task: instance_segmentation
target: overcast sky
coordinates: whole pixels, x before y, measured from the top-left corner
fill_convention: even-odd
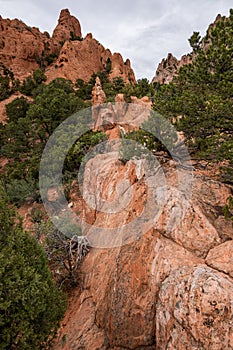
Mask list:
[[[90,32],[93,33],[94,37],[113,52],[120,52],[124,59],[130,58],[132,66],[136,74],[137,79],[147,77],[150,81],[155,73],[158,63],[170,52],[174,54],[177,58],[190,51],[188,39],[194,31],[199,31],[203,36],[209,24],[214,21],[218,13],[225,15],[229,15],[229,10],[233,5],[232,0],[168,0],[164,1],[160,0],[135,0],[133,1],[125,0],[24,0],[0,0],[0,13],[3,18],[18,18],[22,20],[30,26],[35,26],[41,28],[39,30],[52,32],[57,23],[58,16],[62,8],[68,8],[73,15],[78,18],[81,24],[83,36]]]

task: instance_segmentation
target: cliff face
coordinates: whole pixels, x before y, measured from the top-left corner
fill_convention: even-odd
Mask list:
[[[177,194],[174,190],[176,176],[175,167],[171,166],[164,170],[168,176],[168,195],[159,219],[155,222],[152,228],[140,236],[136,230],[127,233],[134,236],[133,241],[120,247],[106,249],[92,248],[79,271],[81,289],[74,292],[71,298],[69,308],[53,350],[84,349],[178,349],[182,350],[215,349],[233,349],[233,311],[231,306],[233,301],[233,271],[231,262],[233,257],[233,231],[231,222],[226,221],[218,209],[226,203],[231,189],[213,180],[207,179],[200,172],[195,179],[192,200],[181,225],[170,232],[166,232],[166,224],[170,219],[174,220],[179,207]],[[86,199],[89,191],[93,207],[91,211],[84,207],[75,209],[83,211],[83,216],[90,224],[105,228],[112,228],[126,225],[142,213],[148,194],[148,189],[144,181],[145,168],[142,163],[130,162],[124,165],[113,154],[109,155],[98,155],[87,164],[83,194]],[[128,201],[127,192],[122,184],[125,181],[132,185],[132,202]],[[114,206],[98,206],[102,199],[109,201]],[[126,209],[115,214],[120,208],[122,204]]]
[[[185,55],[179,60],[170,53],[169,53],[166,59],[163,59],[159,65],[158,66],[155,77],[152,79],[152,83],[156,83],[157,82],[161,84],[167,84],[171,82],[173,78],[177,73],[177,72],[182,66],[186,64],[191,63],[192,60],[191,55]]]
[[[112,147],[106,147],[106,152],[95,156],[86,163],[81,200],[74,186],[71,196],[75,211],[82,214],[83,221],[87,223],[87,235],[94,246],[85,259],[79,271],[80,287],[73,292],[67,313],[54,346],[53,350],[86,349],[110,349],[114,350],[129,349],[175,349],[186,350],[233,349],[233,312],[232,308],[233,296],[233,271],[231,262],[233,257],[233,230],[232,223],[224,218],[222,209],[231,193],[231,189],[210,177],[210,173],[196,169],[191,198],[187,206],[187,195],[177,188],[178,175],[175,162],[171,161],[163,165],[157,164],[149,169],[144,159],[134,159],[124,164],[118,159],[116,139]],[[143,116],[141,109],[133,104],[128,107],[121,103],[115,110],[116,120],[112,119],[113,112],[110,107],[103,111],[107,113],[97,117],[100,125],[104,118],[114,128],[118,125],[122,130],[127,123],[135,127],[149,116],[149,107]],[[157,199],[157,206],[151,200],[151,188]],[[186,213],[182,215],[183,206],[186,205]],[[181,170],[181,177],[185,175],[185,170]],[[177,224],[178,217],[182,217],[181,222]],[[100,89],[98,80],[95,87]],[[165,175],[166,183],[162,182]]]
[[[104,71],[108,60],[112,61],[111,62],[110,80],[116,77],[122,77],[125,82],[136,82],[133,70],[128,59],[124,64],[123,57],[119,54],[112,54],[108,49],[106,50],[97,40],[92,37],[92,34],[88,34],[82,41],[66,41],[60,51],[58,59],[54,64],[47,68],[46,73],[49,81],[50,81],[59,76],[75,81],[79,78],[83,79],[84,81],[88,81],[93,73],[100,71]]]
[[[126,82],[130,81],[135,82],[135,77],[129,61],[124,62],[121,54],[113,54],[107,49],[100,45],[97,40],[93,39],[91,34],[87,35],[83,41],[80,23],[75,17],[70,14],[69,10],[66,9],[61,11],[58,23],[51,38],[48,33],[41,33],[38,28],[30,27],[17,19],[13,20],[0,18],[0,61],[8,68],[12,70],[16,78],[22,80],[40,66],[42,61],[46,61],[48,55],[57,55],[58,59],[47,67],[46,72],[49,81],[58,77],[63,77],[74,81],[78,78],[88,81],[93,73],[105,70],[107,61],[111,60],[111,66],[110,79],[120,75]]]
[[[75,17],[70,15],[70,13],[68,9],[63,9],[60,14],[59,20],[57,25],[53,32],[52,38],[54,42],[60,43],[62,42],[69,41],[72,36],[73,38],[77,37],[82,38],[81,27],[79,22]]]
[[[4,19],[0,16],[0,60],[7,68],[11,69],[14,73],[16,78],[23,79],[37,68],[38,68],[38,64],[35,59],[41,57],[43,51],[49,52],[56,50],[51,40],[46,33],[41,33],[38,28],[26,26],[23,22],[16,19],[14,20]]]

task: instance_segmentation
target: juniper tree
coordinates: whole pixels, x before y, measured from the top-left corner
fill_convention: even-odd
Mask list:
[[[41,349],[45,348],[54,336],[65,311],[66,301],[64,297],[53,282],[51,273],[49,269],[45,253],[42,248],[33,237],[23,231],[20,221],[16,216],[13,209],[8,209],[8,200],[1,184],[0,186],[0,284],[0,348],[4,350],[12,350],[16,349],[21,350]]]

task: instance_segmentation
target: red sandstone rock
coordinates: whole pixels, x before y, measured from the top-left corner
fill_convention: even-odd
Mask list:
[[[57,61],[46,70],[46,74],[48,77],[48,82],[59,76],[73,81],[74,82],[79,78],[80,78],[87,82],[91,77],[93,73],[100,71],[104,71],[106,66],[107,60],[110,59],[112,63],[112,70],[110,74],[110,79],[117,77],[122,77],[125,82],[132,81],[132,84],[136,82],[134,74],[129,61],[125,65],[121,54],[111,54],[110,50],[104,48],[97,40],[93,38],[91,34],[88,34],[83,41],[66,41],[59,54]]]
[[[102,88],[102,86],[99,77],[96,77],[96,82],[94,87],[92,91],[92,106],[96,106],[102,104],[104,104],[106,101],[106,96]]]
[[[54,30],[52,37],[53,41],[59,44],[60,45],[66,41],[68,41],[71,39],[78,38],[76,37],[82,38],[81,27],[79,22],[75,17],[71,15],[68,9],[63,9],[60,14],[59,21],[58,19],[58,24]]]
[[[51,39],[48,33],[41,33],[38,28],[28,26],[21,21],[17,20],[3,19],[0,16],[0,61],[8,68],[12,70],[16,78],[22,80],[40,66],[40,62],[46,58],[46,55],[53,54],[57,54],[59,58],[46,69],[46,74],[48,77],[48,82],[58,77],[63,77],[71,80],[74,82],[79,78],[88,81],[94,72],[105,71],[107,60],[111,59],[112,69],[109,75],[111,79],[119,76],[123,78],[125,82],[136,82],[134,74],[128,59],[125,63],[122,57],[119,53],[112,54],[110,50],[106,49],[96,40],[89,33],[82,42],[82,35],[80,22],[68,12],[70,11],[66,9],[61,11],[58,22]]]
[[[71,301],[64,326],[61,330],[53,350],[62,350],[62,336],[66,334],[66,349],[124,349],[147,349],[214,350],[233,349],[233,333],[232,329],[233,313],[231,306],[233,302],[232,255],[232,246],[231,241],[226,242],[226,236],[231,239],[233,232],[232,226],[226,226],[225,237],[215,224],[219,214],[215,209],[216,206],[224,206],[230,191],[228,187],[215,181],[207,181],[199,175],[194,184],[192,200],[181,225],[168,234],[165,229],[178,201],[174,188],[176,181],[175,168],[172,166],[165,170],[167,177],[168,192],[164,207],[167,211],[161,210],[161,219],[154,222],[153,227],[142,235],[138,234],[140,226],[128,232],[134,240],[125,245],[109,249],[91,249],[83,264],[79,273],[81,278],[82,292],[76,292]],[[142,213],[149,194],[145,179],[146,164],[142,160],[131,161],[124,165],[117,160],[117,154],[98,155],[88,162],[84,179],[84,196],[87,205],[82,206],[83,219],[103,229],[125,225],[133,220]],[[157,176],[157,180],[152,182],[158,185],[160,180]],[[112,237],[112,243],[116,243],[116,237]],[[127,181],[132,187],[127,187]]]
[[[42,34],[38,28],[26,26],[22,21],[16,19],[12,20],[8,19],[4,19],[0,16],[0,60],[3,64],[14,72],[16,78],[22,80],[28,75],[34,71],[39,66],[35,59],[41,57],[43,51],[47,53],[51,52],[55,49],[51,40],[46,33]]]

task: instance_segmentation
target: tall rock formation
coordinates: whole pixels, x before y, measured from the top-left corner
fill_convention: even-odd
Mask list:
[[[156,83],[157,82],[161,84],[167,84],[171,82],[173,78],[181,67],[186,64],[191,63],[192,59],[192,55],[185,55],[179,60],[170,53],[169,53],[166,59],[163,59],[159,65],[158,66],[155,77],[152,79],[152,83]]]
[[[0,60],[7,68],[12,70],[16,78],[22,80],[36,69],[39,67],[38,61],[44,52],[45,55],[55,51],[55,47],[48,33],[41,33],[38,28],[28,26],[18,19],[11,20],[0,17]]]
[[[88,81],[93,73],[106,70],[107,66],[111,66],[109,75],[111,79],[118,76],[122,77],[126,82],[136,82],[134,73],[128,59],[125,63],[122,57],[119,53],[112,54],[110,50],[106,49],[96,40],[89,34],[83,39],[79,21],[71,14],[67,8],[61,11],[57,26],[54,30],[52,37],[47,32],[41,33],[38,28],[28,26],[21,21],[16,19],[13,20],[0,18],[0,60],[7,68],[12,70],[16,78],[22,80],[33,72],[36,68],[47,65],[46,72],[49,81],[58,77],[63,77],[71,80],[74,82],[79,78]],[[55,60],[51,63],[52,56]]]
[[[56,27],[53,32],[52,38],[54,42],[59,43],[64,43],[65,41],[69,41],[70,39],[81,38],[82,38],[81,27],[80,23],[79,22],[75,17],[71,15],[68,9],[61,10],[61,11],[57,26]]]
[[[46,73],[50,81],[58,76],[75,81],[80,78],[87,82],[93,73],[100,71],[105,71],[109,61],[111,65],[111,70],[109,75],[110,79],[117,77],[122,77],[125,82],[130,82],[135,83],[136,81],[134,73],[128,60],[124,63],[122,56],[116,53],[112,54],[110,50],[104,48],[89,32],[83,40],[66,41],[60,51],[58,59],[54,64],[47,68]]]

